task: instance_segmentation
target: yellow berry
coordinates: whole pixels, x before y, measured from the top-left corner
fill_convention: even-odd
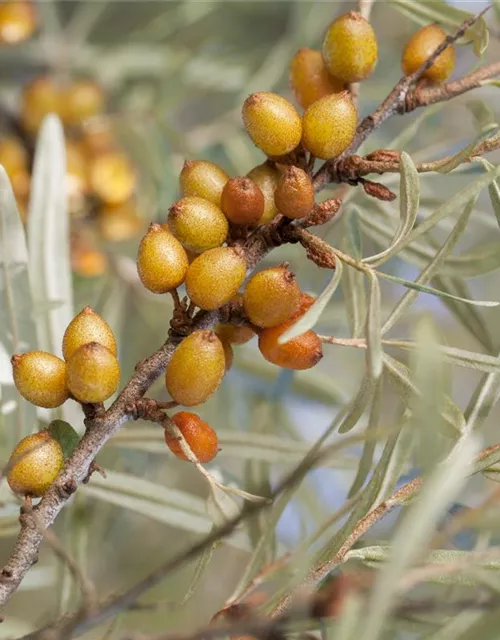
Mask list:
[[[284,172],[276,189],[274,196],[277,209],[285,216],[293,219],[302,218],[308,215],[314,206],[315,202],[315,191],[311,180],[305,171],[295,166],[291,166]]]
[[[101,315],[93,310],[90,306],[86,306],[69,324],[64,334],[62,345],[63,355],[66,360],[82,345],[92,342],[96,342],[104,346],[108,349],[115,355],[117,354],[117,347],[115,338],[111,328]]]
[[[109,151],[96,156],[90,164],[89,173],[89,180],[91,188],[97,197],[107,204],[119,204],[128,200],[132,195],[136,187],[137,178],[135,170],[128,156],[122,152],[118,151]]]
[[[199,330],[186,337],[176,349],[167,367],[165,376],[166,386],[173,400],[184,406],[193,406],[203,403],[217,390],[224,376],[226,364],[223,344],[213,331],[205,330]]]
[[[93,123],[85,126],[82,133],[81,144],[84,152],[89,160],[104,153],[114,151],[118,145],[114,134],[109,124],[97,123],[91,122]]]
[[[243,306],[246,314],[252,323],[260,327],[274,327],[289,319],[298,308],[300,297],[300,289],[294,275],[284,266],[279,266],[266,269],[257,273],[248,281],[243,294]]]
[[[402,67],[405,74],[409,75],[416,71],[432,54],[445,39],[446,35],[442,28],[435,24],[431,24],[420,29],[410,38],[405,47],[402,58]],[[434,83],[442,83],[450,76],[454,69],[455,65],[455,49],[453,45],[450,45],[438,56],[429,69],[425,71],[422,77]]]
[[[305,109],[313,103],[324,96],[345,90],[345,83],[331,75],[326,66],[320,51],[310,49],[306,47],[301,47],[291,61],[289,74],[290,84],[296,99],[300,106]]]
[[[73,141],[66,140],[66,182],[70,213],[82,206],[82,198],[87,194],[89,189],[87,160],[81,146]]]
[[[2,137],[0,141],[0,163],[10,177],[17,172],[28,169],[29,160],[28,153],[23,143],[19,138],[12,136]]]
[[[253,168],[246,176],[254,181],[262,191],[264,198],[264,212],[258,223],[260,225],[267,224],[271,222],[278,213],[274,198],[275,191],[280,179],[280,175],[279,171],[266,162]]]
[[[64,107],[61,114],[64,124],[72,126],[80,124],[86,119],[90,118],[97,115],[103,111],[105,101],[103,89],[95,82],[91,80],[79,80],[70,84],[63,92]]]
[[[357,110],[348,92],[336,93],[320,99],[309,107],[306,111],[303,118],[303,143],[306,149],[314,156],[325,160],[333,158],[344,152],[352,142],[356,131],[357,117]]]
[[[131,200],[118,205],[103,205],[99,208],[98,215],[98,224],[99,230],[103,239],[110,242],[121,242],[135,237],[144,227],[144,222],[138,213],[136,204]]]
[[[11,360],[13,371],[13,376],[16,387],[22,396],[34,405],[46,408],[54,408],[63,404],[69,397],[66,381],[66,365],[64,361],[53,354],[42,351],[31,351],[20,355],[14,355]]]
[[[245,277],[246,271],[246,262],[244,256],[240,250],[229,247],[219,247],[210,250],[197,257],[189,266],[186,277],[186,290],[193,303],[202,309],[211,310],[219,308],[229,301],[238,291]]]
[[[316,365],[322,357],[322,344],[317,334],[310,330],[299,336],[283,344],[278,343],[279,337],[290,327],[297,321],[293,319],[275,327],[263,329],[259,335],[259,349],[266,360],[282,368],[297,370],[303,370],[308,369]]]
[[[265,153],[271,156],[282,156],[294,150],[300,143],[302,132],[301,118],[293,105],[280,95],[273,93],[261,92],[252,94],[244,101],[242,112],[244,125],[253,143]]]
[[[224,187],[221,198],[221,207],[223,212],[228,219],[235,224],[250,225],[257,224],[263,216],[265,202],[263,193],[259,186],[248,177],[237,177],[229,180]]]
[[[219,324],[216,328],[216,333],[224,343],[225,342],[236,345],[241,345],[248,342],[256,335],[254,330],[250,327],[246,326]]]
[[[59,86],[51,77],[42,76],[35,79],[24,87],[21,102],[21,117],[22,123],[26,131],[31,134],[36,134],[45,116],[50,113],[60,114],[62,107],[61,91]]]
[[[195,196],[187,196],[175,202],[169,210],[168,223],[171,231],[185,248],[197,253],[201,253],[224,244],[228,231],[228,222],[220,208],[208,200]]]
[[[67,382],[69,390],[76,399],[85,403],[97,403],[105,401],[117,390],[120,380],[120,369],[117,358],[108,348],[96,342],[89,342],[81,346],[72,352],[66,364],[67,368]]]
[[[71,265],[74,272],[80,276],[88,278],[98,277],[103,275],[106,273],[108,266],[108,260],[105,254],[97,249],[90,247],[78,247],[73,250],[71,254]]]
[[[33,33],[37,27],[37,14],[32,2],[25,0],[10,0],[0,3],[0,43],[10,45],[18,44],[28,39]]]
[[[12,491],[18,495],[34,497],[40,497],[44,495],[56,479],[63,467],[64,461],[63,451],[59,443],[45,430],[23,438],[14,449],[7,466],[7,481]]]
[[[175,414],[171,419],[180,431],[198,461],[203,463],[210,462],[216,455],[218,451],[218,439],[216,433],[207,423],[203,421],[194,413],[181,411]],[[189,460],[181,447],[178,439],[171,435],[165,429],[165,440],[167,445],[174,455],[180,459],[185,460]]]
[[[378,47],[376,37],[373,29],[369,22],[359,13],[354,10],[340,16],[330,24],[323,42],[322,52],[325,63],[330,73],[337,78],[346,83],[358,82],[367,78],[371,75],[376,65],[378,57]]]
[[[211,162],[203,161],[186,161],[180,174],[180,182],[181,192],[183,196],[197,196],[205,199],[220,207],[220,200],[222,191],[229,177],[219,166]]]
[[[152,224],[140,244],[137,257],[137,263],[138,273],[141,281],[146,288],[154,293],[166,293],[179,286],[185,279],[188,267],[188,259],[184,248],[171,232],[164,229],[159,224]]]

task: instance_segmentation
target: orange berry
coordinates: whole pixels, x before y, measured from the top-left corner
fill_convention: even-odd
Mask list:
[[[352,142],[356,133],[357,111],[349,92],[336,93],[320,99],[309,107],[306,111],[303,118],[303,143],[306,149],[314,156],[323,159],[330,159],[338,156],[346,150]]]
[[[271,156],[282,156],[294,150],[300,143],[302,132],[301,118],[293,105],[280,95],[273,93],[261,92],[252,94],[244,101],[242,112],[244,125],[253,143],[265,153]]]
[[[264,198],[264,212],[258,223],[260,225],[270,223],[278,213],[274,198],[275,191],[280,180],[280,174],[278,170],[266,162],[253,168],[246,176],[254,181],[262,191]]]
[[[416,71],[432,54],[437,48],[446,39],[446,34],[442,28],[434,23],[423,27],[416,32],[408,41],[403,52],[402,61],[402,67],[405,74],[409,75]],[[454,69],[456,56],[454,46],[450,45],[438,56],[429,69],[425,71],[422,77],[434,83],[442,83],[450,76]]]
[[[303,370],[308,369],[316,365],[322,357],[322,344],[317,334],[310,330],[299,336],[283,344],[278,343],[279,337],[290,327],[294,324],[295,320],[290,320],[282,324],[272,328],[263,329],[259,335],[259,348],[265,359],[274,364],[283,368],[297,370]]]
[[[222,343],[213,331],[206,330],[200,330],[194,332],[183,340],[173,354],[166,370],[165,380],[168,391],[173,399],[180,404],[186,406],[193,406],[203,403],[215,393],[223,378],[226,367],[225,353]]]
[[[144,227],[144,222],[137,211],[137,207],[134,201],[130,200],[118,205],[103,205],[99,208],[98,215],[98,225],[100,233],[104,240],[111,242],[121,242],[135,237]]]
[[[315,191],[311,180],[305,171],[295,166],[290,166],[283,174],[275,191],[274,197],[276,206],[280,213],[289,218],[296,219],[305,217],[310,213],[315,203]]]
[[[182,411],[176,414],[171,418],[174,423],[182,434],[192,452],[199,462],[205,463],[211,461],[216,455],[218,451],[218,439],[214,430],[205,422],[200,419],[196,414]],[[185,460],[189,460],[181,447],[178,439],[171,435],[165,429],[165,440],[167,445],[174,455],[180,459]]]
[[[23,88],[21,103],[21,117],[22,123],[26,131],[31,134],[36,134],[45,116],[50,113],[60,114],[62,107],[61,89],[52,78],[46,76],[42,76],[35,79]]]
[[[188,267],[188,259],[185,250],[178,240],[170,233],[157,224],[152,224],[140,244],[137,257],[137,267],[140,280],[146,288],[154,293],[166,293],[177,287],[184,282]]]
[[[254,330],[247,326],[243,326],[220,324],[218,324],[215,330],[217,334],[223,342],[225,342],[236,345],[241,345],[248,342],[256,335]]]
[[[98,277],[103,275],[108,270],[108,259],[104,253],[96,249],[89,247],[76,247],[71,254],[71,263],[73,271],[80,276],[85,277]]]
[[[195,196],[187,196],[175,202],[169,210],[168,223],[171,231],[185,248],[197,253],[201,253],[224,244],[228,231],[228,222],[220,208],[208,200]]]
[[[296,99],[300,106],[305,109],[322,97],[330,94],[339,92],[345,90],[345,83],[331,75],[326,66],[320,51],[310,49],[306,47],[301,47],[291,61],[289,74],[290,84]]]
[[[340,16],[330,24],[323,42],[322,52],[325,63],[330,73],[337,78],[346,83],[358,82],[367,78],[371,75],[376,65],[378,57],[378,46],[374,30],[368,21],[359,13],[354,10]]]
[[[89,180],[91,188],[97,197],[107,204],[119,204],[128,200],[132,195],[136,187],[137,179],[136,172],[128,156],[122,152],[118,151],[109,151],[95,157],[90,164],[89,173]]]
[[[264,213],[265,200],[262,191],[258,185],[248,177],[237,177],[229,180],[224,187],[221,198],[221,207],[223,212],[228,219],[235,224],[249,225],[253,225],[259,222]]]
[[[93,310],[90,306],[86,306],[81,312],[74,317],[67,327],[63,337],[62,347],[63,355],[66,360],[82,345],[92,342],[96,342],[106,347],[115,355],[117,354],[117,347],[115,338],[112,329],[102,316]]]
[[[0,3],[0,43],[10,45],[18,44],[30,38],[36,29],[38,21],[36,12],[32,2],[25,0],[11,0]]]
[[[197,160],[185,162],[179,177],[181,190],[183,196],[197,196],[205,199],[220,207],[220,200],[223,188],[230,177],[219,166],[211,162]]]
[[[71,83],[63,92],[64,107],[61,116],[65,125],[73,126],[80,124],[85,120],[102,112],[104,107],[105,100],[102,88],[95,82],[89,79],[83,79]]]
[[[67,374],[67,384],[70,391],[75,398],[81,402],[88,403],[96,403],[104,401],[114,394],[118,387],[120,380],[120,368],[116,356],[103,345],[96,342],[90,342],[82,345],[72,352],[66,364]]]
[[[247,283],[243,296],[243,304],[245,312],[252,323],[260,327],[274,327],[289,319],[298,308],[300,297],[300,289],[293,274],[284,266],[279,266],[266,269],[255,274]]]
[[[68,399],[69,395],[66,379],[66,366],[64,361],[53,354],[42,351],[32,351],[19,355],[14,355],[11,359],[15,386],[23,397],[34,405],[46,408],[54,408],[60,406]]]

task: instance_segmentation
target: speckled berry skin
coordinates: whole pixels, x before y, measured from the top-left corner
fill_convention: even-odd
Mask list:
[[[254,330],[247,326],[242,326],[221,324],[216,327],[216,333],[224,343],[225,342],[236,345],[241,345],[247,343],[256,335]]]
[[[96,342],[106,347],[115,355],[117,354],[117,347],[115,338],[110,326],[102,317],[89,306],[86,306],[69,324],[64,334],[62,347],[63,351],[63,356],[67,360],[77,348],[90,342]]]
[[[402,67],[405,74],[409,75],[417,70],[430,56],[445,39],[447,35],[440,26],[435,24],[431,24],[423,27],[416,32],[409,40],[404,49],[402,57]],[[455,67],[456,56],[454,46],[450,45],[438,56],[429,69],[425,71],[422,77],[433,83],[439,84],[445,81],[451,74]]]
[[[294,150],[300,143],[302,131],[301,119],[295,107],[286,99],[275,93],[260,92],[252,94],[245,100],[242,111],[243,121],[248,134],[256,146],[269,156],[282,156]]]
[[[289,72],[289,82],[298,104],[305,109],[324,96],[342,91],[346,88],[343,81],[331,75],[326,66],[320,51],[302,47],[297,52],[291,62]]]
[[[44,495],[56,479],[64,464],[64,458],[61,446],[46,430],[23,438],[15,448],[9,460],[8,465],[7,481],[12,491],[20,496],[40,497]]]
[[[259,186],[250,177],[237,177],[229,180],[224,187],[221,198],[221,207],[224,214],[232,223],[243,225],[254,225],[258,223],[264,214],[265,201],[263,193]]]
[[[197,196],[187,196],[174,203],[169,211],[168,220],[169,228],[185,248],[196,253],[201,253],[224,244],[228,231],[228,221],[219,207],[208,200]]]
[[[327,68],[332,75],[346,83],[358,82],[366,79],[371,75],[376,65],[378,57],[378,46],[374,30],[368,21],[354,10],[340,16],[330,24],[324,39],[322,51],[324,60]]]
[[[274,196],[276,206],[280,213],[291,219],[298,219],[307,216],[313,209],[315,202],[315,191],[311,180],[305,171],[296,166],[291,166],[284,172],[276,189]]]
[[[264,212],[258,223],[259,225],[268,224],[274,219],[278,212],[274,198],[275,191],[280,180],[280,174],[278,170],[266,162],[253,168],[247,175],[250,178],[259,186],[264,196]]]
[[[220,202],[222,191],[229,178],[228,174],[216,164],[211,162],[195,160],[185,162],[179,178],[181,192],[183,196],[197,196],[205,199],[220,207]]]
[[[259,349],[266,360],[282,368],[296,370],[305,370],[313,367],[319,362],[322,357],[322,346],[321,341],[315,332],[309,331],[283,344],[278,343],[279,337],[290,327],[294,324],[295,320],[290,320],[275,327],[262,330],[259,336]]]
[[[298,307],[300,298],[300,289],[294,276],[285,266],[279,266],[266,269],[255,274],[247,283],[243,296],[243,305],[245,313],[252,323],[263,328],[276,326],[284,322],[291,317]]]
[[[226,368],[225,352],[221,341],[214,332],[207,330],[200,330],[194,332],[182,341],[173,354],[166,370],[165,378],[166,386],[173,400],[184,406],[194,406],[203,403],[215,393],[223,378]]]
[[[185,282],[187,292],[193,303],[202,309],[209,310],[216,310],[231,300],[238,291],[245,277],[246,271],[246,263],[243,253],[235,248],[227,247],[218,247],[200,255],[189,265]]]
[[[353,141],[356,130],[357,120],[357,111],[348,91],[324,97],[313,104],[306,111],[303,118],[303,144],[308,151],[318,158],[327,160],[336,157],[345,151]]]
[[[210,462],[217,454],[219,449],[217,436],[214,430],[194,413],[182,411],[177,413],[171,418],[174,423],[182,434],[192,452],[200,463],[205,463]],[[165,431],[165,440],[168,447],[176,457],[182,460],[189,460],[180,445],[179,440]]]
[[[31,351],[20,355],[14,355],[11,360],[13,371],[14,382],[19,392],[26,400],[39,407],[50,408],[58,407],[68,399],[69,394],[66,382],[66,365],[64,361],[51,353],[40,351]]]
[[[91,342],[81,346],[73,352],[67,362],[67,382],[69,390],[76,399],[85,403],[97,403],[105,401],[117,390],[120,380],[120,368],[116,356],[108,349],[102,345],[95,342]]]
[[[140,244],[137,257],[137,267],[140,280],[147,289],[158,294],[166,293],[177,287],[184,282],[189,264],[186,252],[181,244],[170,231],[157,224],[152,224]]]

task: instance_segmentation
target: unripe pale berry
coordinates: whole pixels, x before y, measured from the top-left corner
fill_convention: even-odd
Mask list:
[[[223,188],[229,179],[227,173],[214,163],[206,161],[186,161],[183,167],[179,177],[181,192],[183,196],[197,196],[205,199],[220,207],[220,200]]]
[[[170,208],[168,218],[169,228],[185,248],[197,253],[201,253],[224,244],[228,231],[228,223],[226,218],[219,207],[208,200],[197,196],[186,196],[178,201]]]
[[[11,360],[13,371],[13,376],[16,387],[22,396],[34,405],[46,408],[54,408],[59,406],[67,400],[69,395],[66,379],[66,365],[64,361],[53,354],[42,351],[32,351],[19,355],[14,355]]]
[[[79,80],[72,83],[63,91],[62,98],[64,102],[61,116],[65,125],[77,125],[82,123],[86,119],[97,115],[103,111],[105,102],[103,89],[95,82],[91,80]]]
[[[403,52],[402,61],[402,67],[405,74],[409,75],[416,71],[432,54],[437,48],[446,39],[446,34],[442,28],[436,24],[432,24],[423,27],[416,32],[408,41]],[[434,83],[439,83],[443,82],[450,76],[454,69],[455,65],[455,49],[453,45],[450,45],[438,56],[429,69],[424,72],[423,77]]]
[[[62,109],[61,89],[57,83],[50,77],[42,76],[35,79],[24,87],[21,100],[21,118],[23,126],[28,133],[32,134],[36,134],[44,117],[50,113],[60,114]]]
[[[28,39],[33,33],[37,27],[37,14],[32,2],[25,0],[9,0],[0,3],[0,43],[10,45],[14,45],[22,42]]]
[[[255,145],[268,155],[273,156],[282,156],[294,150],[300,143],[302,132],[301,118],[293,105],[280,95],[273,93],[261,92],[252,94],[244,101],[242,112],[244,126]]]
[[[256,335],[254,330],[251,327],[221,324],[216,327],[216,333],[224,343],[225,342],[236,345],[241,345],[248,342]]]
[[[178,240],[169,232],[157,224],[152,224],[140,244],[137,259],[138,274],[144,286],[151,291],[158,294],[166,293],[182,284],[186,276],[188,265],[188,259],[185,250]]]
[[[331,75],[326,66],[320,51],[310,49],[306,47],[302,47],[297,52],[291,62],[290,66],[289,77],[290,85],[294,93],[296,99],[300,106],[305,109],[313,103],[324,96],[345,90],[345,83]]]
[[[278,213],[274,199],[274,194],[280,179],[280,174],[278,170],[266,162],[253,168],[246,176],[250,178],[259,186],[264,196],[264,212],[258,223],[260,225],[270,223]]]
[[[294,275],[284,266],[269,268],[255,274],[247,283],[243,296],[243,304],[245,312],[252,323],[260,327],[274,327],[288,320],[298,308],[300,297],[300,289]]]
[[[282,368],[297,370],[303,370],[308,369],[316,365],[322,357],[322,344],[317,334],[310,330],[299,336],[283,344],[278,343],[279,337],[297,321],[293,319],[275,327],[262,330],[259,336],[259,349],[266,360]]]
[[[136,236],[144,227],[144,220],[140,217],[136,204],[132,201],[128,201],[119,205],[104,205],[99,208],[98,215],[98,225],[100,233],[103,239],[110,242],[120,242],[128,240]]]
[[[216,433],[207,423],[203,421],[194,413],[181,411],[175,414],[171,419],[180,431],[198,461],[204,463],[211,461],[216,455],[218,451],[218,439]],[[178,439],[172,436],[165,429],[165,440],[167,445],[174,455],[180,459],[185,460],[189,460],[181,447]]]
[[[23,438],[14,449],[7,466],[8,470],[7,479],[9,485],[13,492],[19,495],[34,497],[40,497],[44,495],[60,473],[64,463],[63,451],[59,443],[52,436],[45,430]]]
[[[165,380],[168,391],[173,399],[180,404],[186,406],[193,406],[203,403],[217,390],[224,376],[226,365],[224,349],[221,341],[214,332],[207,330],[199,330],[186,337],[176,349],[166,369]]]
[[[320,99],[309,107],[306,111],[303,118],[303,143],[306,149],[314,156],[326,160],[337,156],[347,149],[352,142],[356,131],[357,117],[357,111],[349,92],[336,93]]]
[[[111,328],[101,315],[93,310],[90,306],[86,306],[69,324],[64,334],[62,343],[63,355],[66,360],[82,345],[92,342],[96,342],[104,346],[108,349],[115,355],[117,354],[117,348],[115,338]]]
[[[264,213],[265,202],[263,193],[259,186],[250,178],[246,177],[236,177],[229,180],[224,187],[221,198],[221,208],[226,217],[235,224],[248,225],[258,224]]]
[[[295,166],[291,166],[284,172],[276,189],[274,196],[276,206],[280,213],[289,218],[295,219],[307,216],[311,211],[315,202],[315,191],[311,180],[305,171]]]
[[[96,342],[90,342],[81,346],[72,353],[67,362],[67,382],[69,390],[76,399],[85,403],[96,403],[105,401],[117,390],[120,380],[120,368],[116,356],[104,346]]]
[[[243,254],[240,250],[229,247],[220,247],[210,250],[197,257],[188,267],[185,284],[187,292],[193,303],[202,309],[211,310],[219,308],[229,301],[238,291],[245,277],[246,271],[246,262]]]
[[[359,13],[354,10],[340,16],[330,24],[324,39],[322,52],[325,63],[330,73],[346,83],[358,82],[367,78],[371,75],[376,65],[378,57],[378,47],[376,37],[373,29],[369,22]]]
[[[109,151],[95,157],[90,164],[89,171],[89,180],[91,188],[97,197],[107,204],[119,204],[128,200],[132,195],[136,187],[137,179],[135,170],[128,156],[122,152],[118,151]]]

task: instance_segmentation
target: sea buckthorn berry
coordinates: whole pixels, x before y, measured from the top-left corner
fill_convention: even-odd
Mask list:
[[[340,16],[330,24],[323,42],[323,47],[322,51],[325,64],[332,75],[346,83],[358,82],[367,78],[371,75],[376,65],[378,57],[378,47],[376,37],[373,29],[369,22],[359,13],[354,10]]]
[[[184,248],[171,232],[167,231],[157,224],[152,224],[140,244],[137,257],[137,265],[139,277],[143,285],[149,290],[159,294],[166,293],[177,287],[184,282],[188,267],[188,259]]]
[[[95,157],[90,164],[89,173],[89,179],[90,185],[96,196],[104,202],[108,204],[119,204],[128,200],[132,195],[136,187],[137,177],[133,166],[127,155],[120,151],[110,151]]]
[[[93,123],[84,126],[81,139],[82,148],[88,159],[91,159],[101,154],[115,150],[117,146],[117,142],[112,129],[109,124],[97,123]]]
[[[81,402],[88,403],[96,403],[105,401],[117,390],[120,380],[120,369],[117,358],[108,348],[96,342],[89,342],[81,346],[72,352],[66,364],[67,370],[67,384],[72,395]]]
[[[274,194],[280,179],[280,174],[278,170],[266,162],[253,168],[246,176],[251,179],[258,185],[262,192],[264,197],[264,212],[258,223],[260,225],[270,223],[274,218],[278,212],[274,199]]]
[[[423,27],[416,32],[409,40],[404,49],[402,59],[402,67],[405,74],[409,75],[416,71],[434,52],[443,42],[446,38],[446,34],[442,28],[434,23]],[[422,77],[434,83],[439,83],[443,82],[450,76],[454,69],[455,65],[455,49],[453,45],[450,45],[440,54],[432,64],[430,68],[423,73]]]
[[[55,408],[64,403],[69,397],[68,389],[66,383],[66,366],[63,360],[50,353],[42,351],[30,351],[20,355],[14,355],[11,359],[15,386],[23,397],[36,406],[47,408]]]
[[[34,497],[40,497],[44,495],[60,473],[64,463],[63,451],[58,441],[53,438],[46,429],[37,433],[23,438],[16,446],[9,460],[8,465],[7,481],[12,491],[19,495]]]
[[[103,252],[91,247],[76,247],[71,254],[71,262],[72,270],[78,275],[87,278],[99,277],[106,273],[109,265],[107,257]]]
[[[302,218],[308,215],[311,211],[315,202],[315,191],[311,180],[305,171],[295,166],[291,166],[284,172],[276,189],[274,196],[277,209],[285,216],[293,219]]]
[[[238,291],[245,277],[246,271],[246,262],[242,252],[237,249],[229,247],[219,247],[210,250],[197,257],[188,267],[185,284],[187,292],[193,303],[202,309],[211,310],[219,308],[229,301]]]
[[[31,1],[25,0],[9,0],[0,3],[0,43],[10,45],[18,44],[28,39],[33,33],[37,27],[37,14]]]
[[[357,110],[348,92],[336,93],[320,99],[307,109],[303,118],[303,143],[306,149],[314,156],[326,160],[337,156],[347,149],[353,140],[356,131],[357,115]]]
[[[299,336],[283,344],[279,344],[278,340],[281,335],[296,322],[295,318],[275,327],[262,330],[259,336],[259,349],[266,360],[278,366],[286,369],[301,370],[309,369],[317,364],[322,357],[322,344],[317,334],[310,330]]]
[[[205,199],[220,207],[220,200],[223,189],[230,176],[217,165],[207,161],[186,161],[183,167],[179,177],[181,192],[183,196],[197,196]]]
[[[250,327],[246,326],[229,325],[225,324],[219,324],[216,328],[216,333],[224,343],[225,342],[236,345],[241,345],[248,342],[256,335],[254,330]]]
[[[45,116],[50,113],[60,114],[62,109],[62,104],[61,91],[59,86],[51,77],[42,76],[35,79],[24,87],[22,95],[21,114],[22,125],[29,134],[36,134]]]
[[[290,320],[295,320],[300,317],[304,315],[307,310],[313,305],[316,300],[316,298],[306,293],[302,292],[301,291],[298,307],[294,314],[291,316]]]
[[[291,61],[289,75],[290,85],[294,93],[296,99],[300,106],[305,109],[313,103],[326,95],[339,92],[345,90],[345,83],[331,75],[326,66],[320,51],[310,49],[306,47],[301,47]]]
[[[12,136],[2,137],[0,141],[0,163],[10,177],[17,172],[27,170],[29,162],[28,153],[23,143],[19,138]]]
[[[144,228],[144,222],[138,213],[136,204],[132,201],[128,201],[119,205],[104,205],[99,208],[98,215],[98,224],[100,233],[103,239],[110,242],[121,242],[135,237]]]
[[[265,202],[263,193],[259,186],[250,178],[246,177],[237,177],[229,180],[224,187],[221,198],[221,208],[226,217],[235,224],[249,225],[253,225],[259,222],[264,213]]]
[[[211,461],[216,455],[218,451],[218,439],[214,430],[196,414],[182,411],[172,416],[172,420],[182,434],[192,452],[199,462],[206,463]],[[178,439],[170,434],[165,429],[165,440],[167,445],[174,455],[180,459],[185,460],[189,460],[182,448]]]
[[[300,289],[293,274],[284,266],[269,268],[255,274],[247,283],[243,296],[243,304],[245,312],[252,323],[260,327],[274,327],[289,319],[298,307],[300,298]]]
[[[117,354],[117,347],[115,338],[111,328],[101,315],[93,310],[90,306],[86,306],[79,314],[77,314],[69,324],[64,334],[62,345],[63,355],[66,360],[82,345],[92,342],[96,342],[104,346],[108,349],[115,355]]]
[[[301,118],[293,105],[280,95],[273,93],[261,92],[252,94],[244,101],[242,112],[244,125],[253,143],[265,153],[271,156],[282,156],[294,150],[300,143],[302,132]]]
[[[217,390],[224,376],[226,365],[224,349],[221,341],[214,332],[207,330],[200,330],[194,332],[183,340],[175,351],[167,367],[165,376],[166,386],[173,400],[184,406],[192,406],[204,403]]]
[[[105,102],[104,93],[101,87],[93,81],[84,79],[72,83],[64,90],[63,94],[64,106],[61,114],[64,124],[69,125],[76,125],[81,124],[84,120],[97,115],[103,111]]]
[[[224,244],[228,231],[228,223],[226,218],[219,207],[206,199],[195,196],[187,196],[177,201],[170,209],[168,217],[169,228],[185,248],[197,253],[201,253]]]

